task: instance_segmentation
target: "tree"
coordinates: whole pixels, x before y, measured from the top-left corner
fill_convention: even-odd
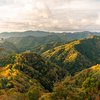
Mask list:
[[[40,90],[36,87],[30,87],[28,93],[28,99],[31,100],[38,100],[39,98],[39,94],[40,96],[39,91]]]
[[[75,88],[66,80],[61,83],[59,83],[55,84],[55,86],[51,96],[51,100],[82,100],[85,98],[83,98],[85,94],[83,94],[85,93],[80,90],[81,89]]]
[[[95,97],[99,96],[100,90],[100,84],[99,80],[97,76],[92,76],[91,78],[89,77],[84,81],[82,85],[82,89],[85,91],[86,95],[86,97],[90,100],[95,99]]]

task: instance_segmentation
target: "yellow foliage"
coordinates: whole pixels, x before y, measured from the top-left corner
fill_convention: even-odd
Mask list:
[[[77,56],[77,52],[75,53],[69,53],[71,54],[66,57],[68,58],[65,58],[64,62],[68,61],[69,62],[74,61]]]
[[[2,72],[1,73],[2,77],[6,77],[5,78],[9,76],[10,74],[11,76],[11,71],[12,70],[8,69]]]
[[[0,95],[2,95],[6,93],[4,89],[0,90]]]
[[[50,100],[50,96],[53,94],[50,93],[46,93],[40,97],[39,100]]]
[[[93,66],[90,68],[96,70],[100,69],[100,64],[98,64]]]
[[[17,76],[16,72],[12,73],[13,78],[14,77]]]
[[[30,78],[29,82],[31,83],[32,81]]]

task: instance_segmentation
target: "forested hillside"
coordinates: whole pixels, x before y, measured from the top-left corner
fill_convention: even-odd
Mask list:
[[[1,73],[0,74],[0,100],[25,100],[23,99],[28,100],[26,99],[33,100],[71,100],[69,99],[74,100],[99,100],[100,90],[100,65],[98,64],[82,71],[78,73],[74,76],[68,76],[68,73],[66,76],[64,79],[65,80],[61,80],[65,76],[65,72],[55,65],[50,63],[51,62],[46,61],[40,56],[35,53],[23,53],[21,54],[13,54],[8,56],[4,59],[2,60],[3,62],[2,63],[4,67],[0,68]],[[53,91],[49,92],[50,88],[52,89],[52,84],[54,84],[54,86]]]
[[[4,66],[9,64],[13,64],[11,66],[19,70],[24,72],[26,74],[33,78],[37,79],[43,86],[45,86],[46,89],[50,89],[51,91],[53,83],[54,82],[58,80],[62,80],[60,79],[65,76],[65,71],[67,75],[67,72],[62,69],[55,64],[53,64],[45,60],[40,56],[35,53],[23,53],[21,54],[15,54],[9,55],[5,58],[1,61],[3,61],[2,64]]]
[[[41,54],[41,55],[49,60],[54,63],[55,63],[61,67],[67,70],[73,75],[77,72],[82,70],[86,68],[88,68],[93,65],[96,64],[100,63],[100,58],[99,60],[100,54],[100,37],[98,36],[92,36],[91,38],[78,40],[74,41],[70,42],[72,43],[64,44],[68,42],[62,42],[61,44],[58,42],[53,42],[53,43],[40,46],[40,47],[33,49],[33,51],[37,51],[36,52]],[[46,45],[49,45],[49,48],[52,47],[54,48],[48,50],[48,46]],[[51,45],[54,43],[55,45],[56,46]],[[59,45],[61,46],[58,46]]]
[[[39,45],[52,42],[55,41],[61,41],[61,40],[58,36],[54,35],[47,35],[49,36],[41,37],[28,36],[26,37],[12,37],[5,40],[8,41],[9,41],[13,43],[17,46],[23,51],[29,50],[33,47]]]
[[[13,98],[13,97],[18,99],[18,95],[20,95],[19,100],[23,100],[21,99],[22,97],[24,98],[25,93],[28,92],[28,91],[31,86],[35,88],[39,87],[39,91],[43,92],[48,91],[52,91],[53,85],[55,82],[60,81],[64,78],[64,76],[68,74],[68,72],[60,68],[60,67],[45,60],[40,56],[35,53],[24,53],[20,54],[13,54],[8,56],[3,59],[2,58],[1,66],[6,66],[1,69],[0,78],[0,91],[1,95],[0,98],[2,98],[4,99],[6,95],[9,98]],[[13,91],[15,94],[11,96],[10,96]],[[23,93],[22,95],[20,94]],[[11,99],[6,99],[9,100]],[[10,91],[10,95],[9,93]]]
[[[74,40],[76,39],[68,41],[61,42],[57,42],[57,41],[45,44],[36,46],[35,45],[32,49],[31,47],[32,51],[31,49],[32,52],[37,52],[35,53],[41,54],[46,51],[55,47],[66,44],[70,43],[77,40]]]
[[[94,66],[93,66],[88,69],[86,69],[80,72],[73,77],[70,76],[65,78],[63,81],[54,85],[54,88],[52,93],[48,93],[43,95],[40,99],[41,100],[49,100],[47,99],[52,100],[100,100],[100,65],[96,65]]]
[[[1,52],[3,56],[6,56],[12,53],[20,53],[21,52],[19,48],[11,42],[5,41],[6,42],[1,42],[0,45],[3,49],[3,51]]]

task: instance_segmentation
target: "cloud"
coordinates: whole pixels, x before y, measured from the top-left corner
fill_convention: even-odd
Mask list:
[[[31,4],[26,4],[24,7],[22,12],[21,13],[22,17],[24,17],[26,15],[27,18],[31,17],[36,18],[48,18],[52,16],[51,12],[48,7],[45,3],[36,2],[36,4],[35,5]]]
[[[33,30],[37,30],[56,31],[74,31],[85,30],[98,29],[98,27],[100,24],[100,3],[99,1],[91,0],[52,0],[0,0],[0,32],[5,31],[16,31]]]

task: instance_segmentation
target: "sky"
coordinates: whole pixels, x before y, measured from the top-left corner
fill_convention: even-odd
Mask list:
[[[24,31],[30,30],[37,31],[37,30],[44,31],[56,31],[60,32],[65,31],[72,31],[70,32],[79,31],[95,31],[100,32],[100,0],[0,0],[0,32],[5,32]]]

